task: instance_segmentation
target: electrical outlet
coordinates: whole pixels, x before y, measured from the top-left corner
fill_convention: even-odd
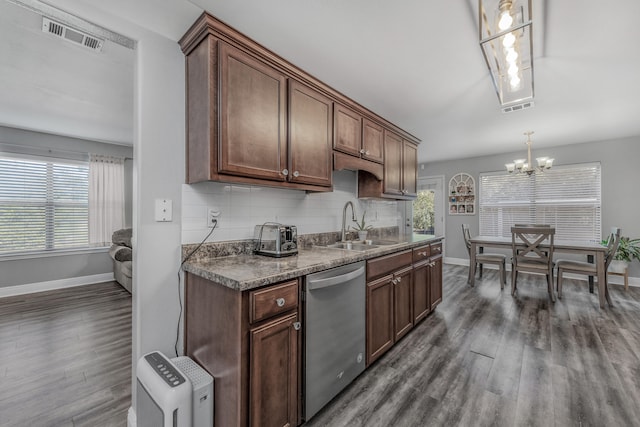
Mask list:
[[[214,224],[216,224],[221,213],[217,208],[208,208],[207,215],[207,226],[210,228],[214,226]]]

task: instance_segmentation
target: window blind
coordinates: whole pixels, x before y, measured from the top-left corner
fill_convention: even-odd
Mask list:
[[[556,239],[587,241],[601,241],[601,168],[599,162],[564,166],[557,166],[543,173],[515,175],[498,172],[480,174],[479,191],[479,216],[480,234],[492,236],[511,237],[511,226],[517,223],[530,224],[550,224],[556,228]]]
[[[9,154],[0,154],[0,254],[61,249],[88,246],[88,235],[88,162],[42,158]]]

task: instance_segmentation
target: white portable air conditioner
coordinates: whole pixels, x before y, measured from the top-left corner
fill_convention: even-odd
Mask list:
[[[159,352],[151,352],[140,358],[137,365],[137,390],[136,423],[137,427],[190,427],[211,426],[213,422],[213,378],[197,364],[187,357],[183,357],[170,360]]]

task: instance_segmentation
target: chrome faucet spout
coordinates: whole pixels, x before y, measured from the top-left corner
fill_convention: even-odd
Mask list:
[[[346,218],[347,206],[351,206],[352,217],[352,221],[356,221],[357,220],[353,203],[351,201],[347,201],[343,209],[342,225],[341,232],[341,240],[342,242],[346,242]]]

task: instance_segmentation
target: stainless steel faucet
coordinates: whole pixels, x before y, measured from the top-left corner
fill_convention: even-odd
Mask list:
[[[352,221],[356,221],[357,220],[353,203],[351,201],[347,201],[343,209],[342,225],[341,234],[341,242],[346,242],[346,217],[347,207],[351,205],[352,217]]]

